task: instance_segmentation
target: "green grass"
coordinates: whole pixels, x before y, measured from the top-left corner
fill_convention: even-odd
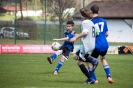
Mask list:
[[[99,82],[98,84],[92,85],[84,85],[83,83],[86,79],[86,77],[82,74],[80,70],[76,64],[75,59],[74,61],[71,55],[69,59],[69,60],[65,62],[63,66],[60,70],[58,75],[53,75],[52,72],[56,66],[58,62],[60,57],[54,61],[54,62],[52,65],[48,63],[48,62],[46,59],[47,56],[49,56],[49,54],[1,54],[0,57],[0,88],[132,88],[133,86],[133,76],[132,78],[133,72],[133,55],[107,55],[107,60],[110,66],[111,70],[111,74],[115,82],[116,83],[110,84],[108,83],[106,77],[105,78],[105,73],[100,62],[99,66],[96,70],[97,78]]]
[[[6,21],[13,20],[14,17],[15,19],[15,16],[6,15],[2,15],[2,17],[0,14],[0,20]]]
[[[44,44],[44,39],[38,39],[36,40],[16,40],[16,44]],[[13,39],[0,39],[0,44],[15,44],[15,40]],[[110,46],[133,46],[133,43],[119,43],[113,42],[115,43],[109,43]],[[75,40],[75,45],[82,44],[79,38],[76,42]],[[52,42],[52,38],[51,40],[46,40],[45,43],[48,44],[52,44],[53,40]],[[64,43],[62,42],[64,41],[59,41],[60,44]]]

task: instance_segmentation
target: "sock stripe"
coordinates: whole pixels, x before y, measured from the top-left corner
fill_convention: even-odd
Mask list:
[[[65,63],[61,61],[58,63],[62,65]]]
[[[109,65],[106,65],[102,67],[105,69],[110,68]]]

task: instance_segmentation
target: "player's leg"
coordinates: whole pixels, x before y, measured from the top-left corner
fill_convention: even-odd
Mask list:
[[[95,72],[92,70],[93,68],[92,64],[88,62],[87,63],[88,70],[91,75],[93,78],[94,79],[96,80],[95,83],[98,83],[98,80],[97,80]],[[95,49],[94,49],[91,55],[92,57],[97,58],[98,58],[99,54],[99,52]]]
[[[98,59],[91,56],[89,54],[86,54],[84,55],[85,52],[83,52],[85,51],[84,48],[82,48],[80,49],[79,57],[85,58],[87,60],[87,62],[89,62],[92,63],[92,66],[93,66],[92,71],[94,71],[96,68],[98,64]],[[93,50],[90,50],[90,52],[89,53],[92,53],[93,52]],[[84,56],[83,55],[84,55]],[[83,57],[82,56],[83,56]]]
[[[94,84],[95,82],[95,80],[93,79],[88,71],[83,63],[84,62],[80,60],[80,57],[78,61],[77,59],[77,64],[82,72],[87,78],[86,82],[83,83],[86,84]]]
[[[96,80],[95,83],[98,83],[98,80],[96,79],[96,76],[93,70],[92,69],[93,69],[92,63],[89,63],[89,60],[87,59],[87,63],[88,63],[88,65],[90,65],[90,69],[89,69],[89,66],[88,66],[88,70],[89,71],[91,76]],[[79,59],[79,53],[80,53],[80,50],[79,50],[75,53],[73,57],[75,60],[78,60]],[[96,57],[95,58],[97,58],[99,56],[94,54]],[[89,70],[90,70],[90,71]]]
[[[58,56],[62,54],[63,50],[62,46],[60,49],[60,51],[59,49],[56,53],[52,54],[49,58],[48,56],[47,59],[51,65],[54,59],[55,60]]]
[[[83,45],[80,45],[79,48],[76,49],[76,52],[73,56],[73,57],[76,61],[79,57],[80,49],[83,48]]]
[[[91,63],[87,62],[86,65],[87,63],[88,71],[95,81],[96,85],[98,82],[95,72],[92,70],[93,67]]]
[[[78,55],[74,54],[73,56],[74,60],[77,60],[78,59]]]
[[[69,60],[68,59],[71,53],[68,49],[64,48],[63,49],[62,56],[60,61],[58,63],[54,71],[54,74],[58,74],[58,72],[63,65],[65,60]]]
[[[76,50],[78,51],[74,54],[73,58],[76,60],[77,60],[77,65],[78,65],[82,72],[83,73],[84,73],[87,78],[88,78],[85,83],[85,84],[89,84],[89,83],[91,81],[93,82],[91,83],[90,84],[94,84],[94,79],[93,79],[88,71],[88,69],[86,69],[86,68],[82,62],[84,61],[80,58],[79,53],[80,55],[80,50]]]
[[[92,65],[92,71],[95,71],[96,67],[97,69],[98,63],[99,62],[97,58],[92,57],[92,56],[89,55],[84,57],[88,59],[88,63],[89,61]]]
[[[63,56],[62,56],[60,61],[58,63],[54,71],[54,75],[58,74],[58,72],[63,65],[65,60]]]
[[[79,49],[73,56],[74,59],[77,60],[78,60],[80,51]]]
[[[111,76],[109,64],[108,65],[106,58],[105,60],[105,56],[107,52],[108,51],[105,51],[101,52],[100,56],[101,54],[100,58],[102,65],[103,63],[103,68],[106,74],[107,79],[109,83],[113,83],[114,81]]]
[[[94,57],[90,56],[86,54],[84,57],[88,60],[87,61],[93,64],[93,72],[95,70],[98,64],[98,60]],[[82,45],[76,52],[73,57],[76,61],[79,57],[80,56],[80,52],[83,53],[81,52],[85,50],[83,50],[84,48]]]

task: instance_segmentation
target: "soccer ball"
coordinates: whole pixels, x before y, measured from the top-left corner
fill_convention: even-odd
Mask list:
[[[59,45],[61,44],[57,42],[53,42],[51,46],[51,48],[55,51],[59,50],[61,45]]]

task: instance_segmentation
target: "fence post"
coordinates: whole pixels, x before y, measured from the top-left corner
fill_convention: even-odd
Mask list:
[[[16,17],[17,11],[17,0],[15,0],[15,22],[14,20],[15,24],[14,27],[15,25],[14,29],[15,27],[15,33],[14,44],[16,44],[16,30],[17,26],[16,28],[17,24],[17,15]]]
[[[44,6],[45,5],[44,9],[45,11],[44,24],[44,44],[46,44],[46,0],[45,0],[44,4],[45,2]]]

